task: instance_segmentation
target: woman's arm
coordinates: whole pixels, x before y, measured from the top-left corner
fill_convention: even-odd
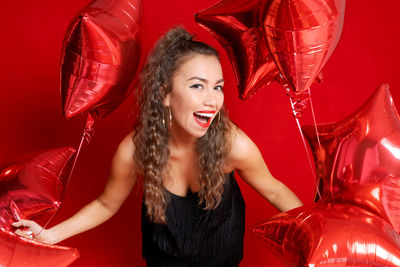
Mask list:
[[[274,178],[269,171],[258,148],[247,135],[236,126],[232,124],[232,146],[230,154],[230,163],[231,167],[237,170],[241,178],[280,211],[286,211],[301,206],[302,202],[297,197],[290,189],[281,182]]]
[[[134,145],[132,140],[133,132],[126,136],[119,146],[113,157],[109,178],[106,186],[103,192],[99,197],[88,204],[73,216],[59,224],[51,228],[46,230],[42,228],[33,221],[22,220],[13,224],[16,227],[24,226],[28,228],[24,230],[17,229],[16,233],[22,236],[32,236],[32,232],[36,240],[50,244],[54,244],[75,235],[93,228],[106,221],[116,213],[131,191],[136,181],[136,176],[133,161]]]

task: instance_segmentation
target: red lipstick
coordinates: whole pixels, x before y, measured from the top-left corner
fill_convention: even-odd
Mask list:
[[[194,113],[193,114],[195,120],[201,127],[206,128],[211,124],[212,118],[214,116],[207,117],[209,116],[203,116],[199,114],[210,114],[214,115],[215,113],[215,111],[206,110],[204,111],[198,111]],[[207,122],[204,122],[204,120],[207,120]]]

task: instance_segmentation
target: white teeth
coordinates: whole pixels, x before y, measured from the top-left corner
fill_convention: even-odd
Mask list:
[[[195,112],[195,114],[201,116],[210,118],[213,117],[213,113],[207,113]]]

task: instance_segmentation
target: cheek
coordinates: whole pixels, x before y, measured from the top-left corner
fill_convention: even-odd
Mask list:
[[[219,94],[219,96],[217,98],[217,104],[219,110],[223,105],[224,101],[224,94]]]
[[[181,95],[183,94],[178,94],[174,93],[176,94],[171,94],[170,103],[171,108],[175,109],[173,110],[178,110],[182,108],[185,104],[185,98]]]
[[[183,121],[187,120],[188,116],[192,113],[195,105],[193,103],[192,99],[187,96],[181,97],[183,96],[177,96],[177,95],[171,100],[174,100],[170,102],[170,107],[173,112],[173,115],[176,120]]]

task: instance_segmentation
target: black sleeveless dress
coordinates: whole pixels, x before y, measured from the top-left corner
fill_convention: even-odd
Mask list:
[[[204,210],[198,204],[199,197],[197,193],[190,193],[186,197],[178,196],[164,189],[166,195],[169,200],[166,211],[166,224],[151,223],[146,215],[146,206],[143,201],[142,208],[142,254],[147,263],[147,267],[168,267],[172,266],[176,267],[191,266],[224,267],[238,266],[243,256],[243,243],[245,220],[245,205],[241,192],[232,172],[225,176],[224,191],[221,202],[215,210]]]

